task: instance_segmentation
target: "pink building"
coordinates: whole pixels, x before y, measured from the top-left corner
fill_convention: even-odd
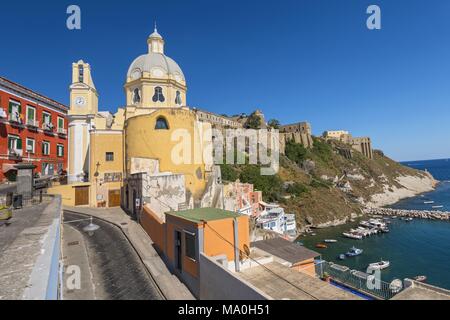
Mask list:
[[[262,201],[262,192],[254,190],[254,185],[246,183],[242,183],[238,180],[224,186],[224,202],[225,210],[233,211],[238,213],[256,217],[260,216],[260,201]]]

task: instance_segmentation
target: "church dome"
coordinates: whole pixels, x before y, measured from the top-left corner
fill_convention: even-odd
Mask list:
[[[141,78],[144,72],[150,74],[150,78],[170,78],[180,83],[185,83],[185,78],[183,72],[177,63],[172,59],[164,54],[164,41],[160,34],[157,31],[156,26],[154,32],[149,36],[147,41],[148,45],[148,53],[138,57],[133,61],[128,70],[127,77],[128,79],[135,80]]]
[[[181,69],[177,63],[172,59],[168,57],[162,53],[152,52],[148,53],[140,56],[133,61],[128,70],[127,77],[129,78],[136,79],[141,78],[143,72],[147,72],[150,73],[151,77],[160,78],[166,76],[173,78],[178,82],[185,81],[184,75]]]

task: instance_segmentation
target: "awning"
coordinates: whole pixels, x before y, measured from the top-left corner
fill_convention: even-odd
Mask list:
[[[15,164],[11,164],[6,163],[2,164],[2,171],[5,173],[11,170],[17,170],[17,168],[15,168]]]

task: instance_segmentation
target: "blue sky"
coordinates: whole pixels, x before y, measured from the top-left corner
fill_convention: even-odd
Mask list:
[[[133,59],[147,50],[146,39],[153,29],[153,22],[157,20],[159,31],[166,40],[166,54],[180,63],[188,82],[188,104],[219,113],[232,114],[262,109],[267,119],[276,118],[285,123],[307,120],[311,122],[314,134],[321,134],[324,130],[347,129],[356,136],[371,135],[375,147],[397,160],[412,160],[450,157],[450,0],[366,1],[362,0],[256,1],[181,0],[163,1],[76,1],[72,2],[62,1],[19,1],[2,3],[0,26],[2,37],[0,56],[0,74],[64,103],[69,104],[68,86],[71,80],[71,63],[83,59],[91,64],[95,83],[100,95],[100,109],[113,111],[124,104],[123,84],[128,67]],[[77,3],[82,9],[82,31],[71,31],[66,28],[66,7]],[[366,8],[371,4],[380,5],[382,14],[382,30],[369,31],[366,27]]]

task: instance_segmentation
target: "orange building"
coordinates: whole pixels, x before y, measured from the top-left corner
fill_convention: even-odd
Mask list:
[[[194,295],[199,296],[200,284],[200,253],[210,257],[219,257],[226,264],[240,264],[240,251],[249,250],[249,217],[220,209],[208,208],[202,208],[166,213],[162,218],[145,206],[141,218],[141,223],[144,229],[152,239],[157,249],[170,269],[187,285]]]

